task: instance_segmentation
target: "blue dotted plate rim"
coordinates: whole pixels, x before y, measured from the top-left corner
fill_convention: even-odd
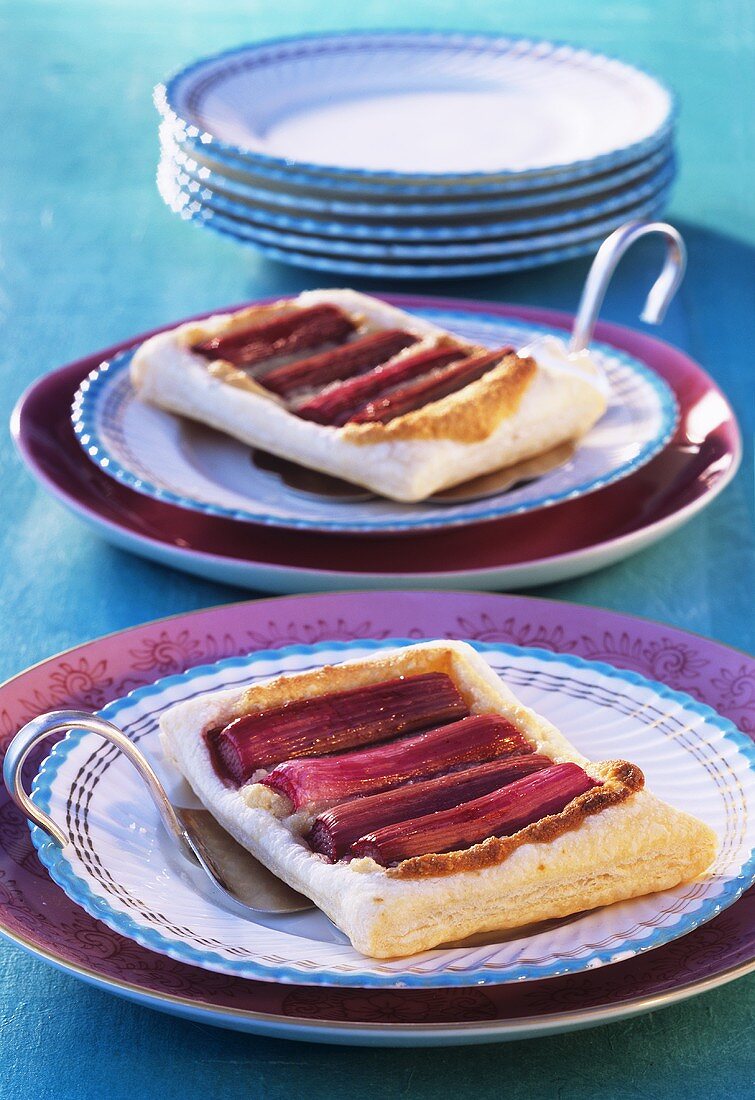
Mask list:
[[[321,214],[383,220],[394,217],[399,219],[459,217],[464,216],[475,218],[527,208],[557,205],[633,185],[636,180],[656,174],[666,165],[678,162],[672,142],[643,159],[607,175],[596,176],[580,182],[501,195],[496,194],[482,200],[466,199],[437,202],[372,202],[271,190],[224,175],[209,163],[198,163],[191,154],[196,153],[202,159],[204,148],[194,140],[185,139],[180,143],[172,139],[161,143],[162,153],[195,182],[219,190],[226,186],[231,197],[250,203],[263,203],[312,215]],[[327,196],[329,192],[322,189],[322,195]]]
[[[184,220],[259,251],[265,256],[296,267],[364,278],[383,279],[443,279],[489,275],[522,271],[595,254],[605,239],[605,233],[580,243],[510,255],[500,258],[462,263],[452,260],[434,263],[390,263],[304,251],[265,242],[240,221],[208,209],[195,200],[179,209],[163,196],[167,206]],[[662,213],[671,190],[671,183],[667,190],[633,211],[625,211],[614,221],[617,227],[627,219],[638,217],[653,220]]]
[[[516,272],[595,254],[603,240],[602,236],[586,242],[498,260],[461,263],[451,261],[435,264],[390,264],[319,255],[264,243],[247,235],[228,219],[218,213],[208,218],[199,211],[184,216],[199,228],[206,228],[226,239],[230,239],[248,248],[254,248],[268,258],[299,268],[370,279],[443,279],[469,277]]]
[[[243,199],[225,193],[198,179],[176,162],[167,161],[166,165],[176,176],[176,187],[184,194],[211,211],[216,211],[255,228],[257,222],[262,228],[283,232],[290,231],[316,238],[320,236],[350,245],[364,242],[386,248],[405,246],[416,254],[408,254],[408,259],[417,259],[416,249],[429,245],[434,247],[433,257],[442,259],[440,248],[448,241],[449,257],[453,250],[463,254],[467,241],[473,246],[497,237],[504,246],[507,236],[535,232],[539,235],[545,230],[557,231],[572,226],[578,228],[585,223],[620,212],[628,219],[627,208],[644,201],[664,202],[676,176],[677,164],[672,156],[641,184],[625,189],[620,193],[577,209],[571,208],[557,213],[481,224],[463,223],[444,225],[403,225],[392,223],[351,223],[266,211]],[[525,251],[530,241],[515,241],[518,251]],[[323,241],[323,248],[334,248],[335,242],[328,239]],[[185,174],[189,182],[184,182],[178,177]]]
[[[540,257],[552,254],[585,242],[600,241],[628,221],[651,218],[667,205],[674,183],[673,173],[661,188],[630,206],[607,212],[594,222],[569,223],[529,236],[491,241],[480,240],[443,243],[401,242],[380,242],[313,236],[309,233],[255,225],[246,212],[232,213],[193,193],[177,181],[171,185],[172,198],[164,193],[165,178],[158,184],[163,199],[173,212],[181,215],[185,209],[189,218],[199,225],[211,227],[213,222],[248,244],[260,247],[268,245],[282,252],[363,266],[367,269],[373,267],[423,275],[429,270],[442,270],[458,266],[464,257],[491,257],[490,261],[475,259],[468,262],[475,264],[506,262],[511,256],[517,264],[524,260],[538,261]],[[179,195],[184,205],[176,201]]]

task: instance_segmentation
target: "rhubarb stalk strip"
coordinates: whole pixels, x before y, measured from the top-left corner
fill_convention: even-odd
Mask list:
[[[499,364],[513,350],[508,348],[486,354],[465,359],[419,379],[411,384],[399,387],[384,396],[367,404],[364,409],[350,418],[350,423],[385,423],[458,391],[480,378]]]
[[[308,805],[322,806],[385,790],[413,780],[421,779],[467,765],[481,763],[498,757],[532,752],[532,747],[512,724],[501,715],[468,716],[458,721],[373,748],[314,759],[287,761],[275,767],[262,782],[289,798],[296,810]]]
[[[305,309],[297,309],[280,317],[248,326],[225,335],[219,335],[196,345],[194,351],[212,360],[222,359],[240,367],[248,368],[283,355],[290,355],[326,345],[342,344],[356,329],[356,325],[344,311],[333,305],[324,304]]]
[[[394,387],[422,376],[465,357],[464,348],[446,346],[433,347],[404,357],[396,362],[377,366],[368,372],[331,387],[299,406],[296,411],[298,416],[323,424],[341,427],[352,416],[367,404]]]
[[[318,815],[314,822],[308,838],[311,848],[334,862],[344,857],[353,843],[368,832],[383,828],[389,825],[454,807],[489,793],[526,776],[549,767],[553,763],[549,758],[531,752],[524,755],[489,762],[420,782],[414,782],[386,791],[340,804]]]
[[[468,707],[452,680],[444,673],[429,673],[389,680],[369,686],[292,702],[278,708],[239,717],[222,729],[207,732],[207,740],[215,766],[222,775],[240,785],[248,781],[257,770],[293,758],[326,754],[373,743],[460,718],[468,713]]]
[[[298,389],[315,389],[369,370],[392,358],[401,351],[417,342],[417,337],[401,330],[384,330],[367,335],[342,346],[277,368],[264,375],[260,380],[262,385],[281,396],[287,397]]]
[[[600,784],[589,776],[576,764],[564,762],[518,780],[502,789],[455,807],[386,826],[364,835],[352,845],[351,854],[360,857],[370,857],[383,866],[388,866],[412,857],[467,848],[490,837],[508,836],[547,816],[561,812],[575,797]]]

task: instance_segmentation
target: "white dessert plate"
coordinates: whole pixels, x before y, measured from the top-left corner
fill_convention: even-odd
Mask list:
[[[282,917],[244,919],[225,907],[202,873],[195,874],[162,830],[148,791],[126,758],[96,736],[75,730],[55,746],[34,783],[34,802],[53,817],[69,840],[63,849],[36,826],[31,835],[43,863],[71,899],[116,931],[175,960],[235,976],[293,983],[399,988],[496,984],[578,973],[627,959],[685,935],[732,904],[755,879],[755,757],[752,742],[710,707],[638,674],[572,656],[494,642],[474,644],[527,704],[551,719],[580,750],[593,759],[629,758],[644,770],[649,788],[672,804],[705,820],[719,834],[720,850],[710,872],[692,883],[541,926],[469,945],[440,948],[404,959],[374,960],[361,956],[318,910]],[[345,660],[399,644],[404,640],[384,639],[297,645],[219,661],[144,686],[110,703],[100,712],[121,727],[150,757],[167,780],[173,802],[186,805],[190,793],[163,760],[157,734],[160,715],[173,704],[206,691],[250,683],[277,674]]]
[[[299,173],[330,176],[338,181],[371,180],[461,185],[521,174],[591,175],[636,160],[662,143],[673,123],[674,103],[670,92],[654,77],[622,62],[569,45],[512,37],[412,31],[332,34],[283,39],[244,46],[191,64],[156,89],[156,102],[164,117],[192,138],[200,139],[214,155],[243,163],[257,171],[282,170],[294,183]]]
[[[287,486],[277,474],[256,465],[251,448],[225,435],[140,402],[128,377],[132,349],[99,366],[82,384],[74,401],[73,423],[80,443],[88,457],[110,476],[147,496],[211,515],[279,527],[334,532],[405,532],[452,527],[529,512],[583,496],[632,474],[659,453],[672,436],[678,419],[678,405],[668,384],[642,362],[607,345],[594,343],[592,351],[607,373],[611,389],[608,411],[564,464],[547,474],[492,497],[460,504],[433,503],[401,504],[376,498],[341,501]],[[465,338],[492,347],[511,343],[520,348],[545,332],[556,330],[491,314],[455,309],[422,307],[414,311]]]

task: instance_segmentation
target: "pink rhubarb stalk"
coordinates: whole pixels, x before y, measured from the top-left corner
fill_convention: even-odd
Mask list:
[[[366,834],[393,824],[454,807],[482,796],[533,773],[549,767],[553,763],[549,758],[530,752],[524,755],[495,760],[421,782],[412,782],[393,789],[340,804],[322,813],[315,819],[308,839],[313,851],[325,855],[332,863],[344,857],[355,842]]]
[[[465,351],[458,347],[439,346],[405,356],[396,362],[378,366],[366,373],[350,379],[337,386],[330,387],[322,393],[299,406],[296,411],[299,416],[322,424],[341,426],[353,415],[384,392],[405,382],[411,381],[465,357]]]
[[[345,312],[333,305],[323,304],[296,310],[260,323],[254,323],[225,335],[220,334],[193,347],[194,351],[212,360],[223,359],[237,366],[248,368],[283,355],[290,355],[326,345],[340,344],[355,331],[356,325]]]
[[[264,779],[264,783],[290,799],[296,809],[309,805],[335,804],[364,794],[370,794],[471,763],[480,763],[504,755],[532,752],[532,747],[507,719],[496,715],[473,716],[374,748],[310,760],[287,761],[279,765]]]
[[[239,785],[246,783],[257,770],[293,758],[326,754],[376,742],[459,718],[468,712],[467,705],[451,679],[441,672],[393,679],[364,687],[291,702],[267,711],[241,716],[222,729],[207,732],[207,740],[217,771]]]
[[[362,410],[351,417],[349,423],[386,423],[458,391],[475,381],[494,368],[510,353],[512,349],[503,349],[484,355],[475,356],[455,363],[405,386],[401,386],[365,406]]]
[[[388,360],[417,341],[417,337],[401,330],[385,330],[372,333],[336,348],[277,368],[264,375],[259,381],[268,389],[285,397],[300,389],[312,389],[324,386],[334,381],[341,380],[371,369]]]
[[[416,856],[463,849],[491,837],[512,835],[532,823],[563,810],[573,799],[599,784],[574,763],[558,764],[519,780],[502,789],[452,808],[387,826],[364,835],[351,846],[351,854],[358,857],[370,857],[383,866],[388,866]]]

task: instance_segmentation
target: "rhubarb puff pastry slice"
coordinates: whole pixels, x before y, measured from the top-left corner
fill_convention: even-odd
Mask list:
[[[348,480],[396,501],[419,502],[440,490],[545,453],[560,444],[580,439],[606,411],[607,386],[603,373],[586,353],[569,357],[556,340],[538,342],[534,359],[509,347],[490,349],[465,341],[428,322],[371,297],[346,289],[309,291],[294,298],[186,324],[148,339],[132,357],[131,377],[138,394],[145,401],[209,425],[248,444],[313,469]]]
[[[646,789],[641,769],[626,761],[589,762],[553,726],[519,702],[480,655],[464,642],[430,642],[310,671],[283,675],[243,690],[221,691],[178,704],[161,718],[161,738],[167,754],[220,824],[274,873],[314,901],[364,954],[381,958],[407,955],[480,933],[520,927],[673,887],[701,875],[714,859],[718,841],[709,826],[659,800]]]

